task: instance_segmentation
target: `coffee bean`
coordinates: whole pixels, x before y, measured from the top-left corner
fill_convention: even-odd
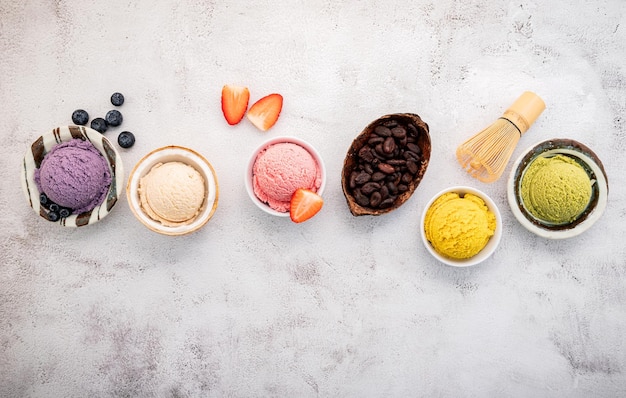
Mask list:
[[[421,153],[421,150],[419,146],[417,144],[413,143],[407,143],[407,145],[406,146],[408,150],[413,152],[418,155],[422,154]]]
[[[382,150],[385,154],[389,154],[393,153],[396,148],[396,144],[394,139],[391,137],[387,137],[389,138],[386,138],[382,145]]]
[[[391,130],[392,135],[397,138],[401,139],[405,137],[407,133],[405,128],[401,126],[397,126],[392,129]]]
[[[378,191],[381,187],[380,183],[374,182],[369,182],[365,184],[361,187],[361,192],[366,195],[371,195],[374,191]]]
[[[362,193],[359,189],[355,189],[353,195],[357,203],[362,206],[365,207],[369,206],[370,202],[369,198]]]
[[[371,180],[371,175],[364,171],[362,171],[356,176],[355,181],[357,185],[362,185]]]
[[[376,146],[375,145],[383,142],[384,140],[384,138],[379,136],[375,136],[375,135],[368,139],[368,144],[372,146]]]
[[[391,174],[395,172],[395,168],[392,166],[386,163],[382,163],[378,164],[378,169],[382,172],[387,174]]]
[[[349,189],[356,202],[361,206],[382,209],[393,206],[398,194],[409,190],[415,176],[419,173],[421,161],[421,149],[417,143],[420,132],[414,124],[388,119],[376,126],[364,144],[358,151],[355,157],[355,170],[349,175]]]
[[[403,159],[391,159],[387,161],[387,163],[393,166],[400,167],[406,166],[407,162],[407,161]]]
[[[379,206],[380,209],[391,207],[395,201],[396,197],[394,196],[392,196],[382,201]]]
[[[357,185],[356,180],[358,173],[355,171],[354,171],[350,174],[349,183],[349,187],[352,189],[356,188]]]
[[[372,161],[374,157],[371,152],[371,148],[366,146],[365,146],[359,150],[359,157],[362,159],[367,162],[371,162]]]
[[[381,172],[376,172],[372,174],[372,181],[378,182],[382,180],[383,180],[386,176],[387,175]]]
[[[419,155],[409,150],[408,150],[403,153],[403,157],[407,160],[410,160],[418,162],[420,159]]]
[[[397,195],[398,191],[397,185],[392,182],[388,182],[386,185],[386,186],[388,189],[390,195]]]
[[[388,197],[389,195],[389,190],[387,186],[385,185],[383,185],[380,190],[379,192],[380,192],[382,199],[384,199]]]
[[[374,129],[374,133],[381,137],[390,137],[391,135],[391,130],[387,127],[380,125]]]
[[[382,196],[380,192],[373,192],[369,198],[370,206],[375,207],[375,208],[379,206],[382,201]]]

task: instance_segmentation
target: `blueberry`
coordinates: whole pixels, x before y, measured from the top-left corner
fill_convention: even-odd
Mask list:
[[[52,212],[59,212],[60,208],[61,208],[58,204],[51,202],[49,206],[49,210]]]
[[[63,218],[66,218],[70,216],[71,214],[71,209],[63,207],[61,207],[58,212],[59,216]]]
[[[91,128],[103,134],[106,132],[107,128],[108,128],[107,123],[103,118],[96,118],[92,120],[91,124]]]
[[[115,106],[121,106],[124,102],[124,98],[123,94],[117,92],[111,95],[111,103]]]
[[[48,220],[54,222],[58,221],[60,217],[59,213],[54,211],[50,211],[49,213],[48,211],[47,218]]]
[[[118,144],[123,148],[129,148],[133,146],[135,142],[135,138],[134,134],[128,131],[124,131],[119,134],[118,139]]]
[[[50,202],[49,199],[45,193],[41,193],[40,196],[40,204],[44,206],[48,206]]]
[[[122,123],[123,119],[122,115],[119,111],[115,110],[112,110],[106,113],[105,119],[108,125],[113,126],[118,126]]]
[[[89,117],[88,113],[85,110],[81,109],[77,109],[79,110],[75,110],[72,114],[72,120],[74,124],[79,125],[85,125],[88,123]]]

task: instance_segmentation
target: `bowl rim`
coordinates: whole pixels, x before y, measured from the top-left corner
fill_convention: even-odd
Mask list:
[[[299,145],[310,153],[316,161],[320,170],[321,180],[321,184],[316,193],[321,196],[325,190],[327,177],[325,165],[322,156],[312,144],[302,139],[292,136],[283,135],[268,139],[264,141],[254,149],[249,159],[245,169],[244,180],[246,191],[251,200],[258,208],[271,215],[279,217],[290,217],[289,211],[284,212],[280,212],[273,209],[267,204],[261,201],[254,192],[252,180],[253,172],[253,167],[260,152],[269,146],[280,143],[293,143]]]
[[[44,219],[50,222],[48,218],[48,211],[39,201],[40,192],[34,180],[34,170],[40,166],[40,162],[51,149],[57,145],[75,138],[90,142],[105,158],[111,174],[112,181],[104,201],[89,211],[78,214],[73,214],[65,218],[60,218],[58,222],[63,227],[81,227],[93,224],[105,218],[112,210],[119,200],[124,186],[124,167],[120,154],[110,140],[97,131],[86,126],[72,125],[65,125],[56,127],[42,134],[29,146],[23,157],[21,172],[21,182],[23,193],[31,208]]]
[[[441,190],[433,196],[427,203],[422,213],[420,223],[420,235],[423,243],[429,253],[437,260],[447,265],[460,268],[471,267],[479,264],[490,258],[499,246],[503,233],[503,226],[501,214],[497,205],[489,195],[478,189],[469,186],[461,185],[449,187]],[[425,216],[435,200],[447,193],[452,193],[473,194],[483,199],[489,210],[493,212],[496,218],[496,227],[493,235],[489,240],[486,246],[477,254],[467,259],[458,260],[446,257],[438,253],[433,247],[426,237],[425,232]]]
[[[177,145],[167,145],[152,150],[142,157],[131,170],[126,187],[126,195],[130,209],[137,220],[151,231],[170,236],[186,235],[196,231],[203,227],[213,216],[217,208],[219,195],[219,187],[216,173],[210,162],[201,154],[193,149]],[[200,213],[192,223],[176,226],[166,226],[148,216],[141,208],[138,190],[139,180],[150,171],[154,165],[170,161],[181,161],[195,169],[203,175],[208,193]],[[194,164],[189,164],[190,160]]]
[[[507,183],[507,199],[512,212],[519,223],[529,231],[541,237],[549,239],[564,239],[578,236],[590,228],[602,215],[607,205],[608,197],[608,178],[601,160],[588,146],[573,139],[561,138],[554,138],[546,140],[539,141],[526,148],[513,164]],[[541,156],[553,156],[558,154],[576,157],[578,162],[582,162],[585,169],[594,183],[594,189],[592,199],[586,210],[572,223],[560,225],[550,225],[539,221],[526,212],[519,193],[522,180],[526,170],[532,162]]]

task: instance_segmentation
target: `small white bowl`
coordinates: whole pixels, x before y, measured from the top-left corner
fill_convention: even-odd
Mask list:
[[[507,196],[510,207],[517,220],[528,230],[539,236],[550,239],[562,239],[574,237],[589,229],[601,216],[606,208],[608,195],[608,180],[602,163],[596,154],[582,143],[569,139],[552,139],[537,143],[531,146],[514,162],[507,184]],[[560,154],[574,158],[585,169],[593,183],[591,200],[585,211],[575,220],[570,223],[562,225],[551,225],[535,218],[525,209],[521,196],[521,183],[527,168],[537,157],[542,156],[548,157]]]
[[[49,220],[49,210],[40,204],[40,192],[34,180],[34,173],[47,153],[56,145],[77,138],[89,141],[104,157],[108,164],[111,177],[111,183],[105,201],[90,211],[78,214],[73,214],[68,217],[59,219],[59,224],[66,227],[79,227],[93,224],[101,220],[109,214],[119,198],[119,193],[123,190],[124,178],[124,172],[122,160],[118,152],[108,139],[95,130],[87,127],[70,125],[56,128],[42,135],[35,140],[25,153],[21,170],[21,183],[25,197],[33,210],[43,218]]]
[[[422,240],[428,252],[436,259],[445,264],[456,267],[467,267],[476,265],[484,261],[491,256],[499,245],[502,235],[502,221],[500,213],[494,201],[488,195],[481,191],[467,186],[455,186],[443,190],[433,196],[426,206],[422,214],[420,226],[420,232]],[[489,240],[485,247],[478,253],[472,257],[467,259],[453,259],[442,255],[435,250],[432,245],[427,239],[425,233],[425,219],[426,214],[436,199],[447,193],[457,193],[461,195],[469,193],[481,198],[485,203],[489,210],[495,215],[496,221],[496,227],[493,235]]]
[[[201,155],[192,149],[172,145],[156,149],[144,156],[135,166],[130,174],[126,190],[128,200],[131,210],[136,218],[145,226],[151,230],[158,233],[172,236],[189,234],[203,227],[213,215],[217,207],[219,194],[217,178],[214,170],[210,163]],[[207,194],[200,213],[190,224],[176,226],[166,226],[148,216],[142,209],[138,191],[140,181],[157,163],[166,163],[175,161],[184,163],[199,171],[206,183]]]
[[[289,211],[285,212],[280,212],[273,209],[266,203],[262,202],[256,195],[253,188],[253,168],[258,155],[266,148],[277,143],[291,143],[299,145],[310,153],[320,168],[321,178],[321,184],[316,194],[322,195],[326,184],[326,169],[322,157],[314,147],[308,143],[300,139],[293,137],[282,136],[267,140],[254,150],[246,167],[244,181],[247,193],[254,204],[268,214],[280,217],[289,217]]]

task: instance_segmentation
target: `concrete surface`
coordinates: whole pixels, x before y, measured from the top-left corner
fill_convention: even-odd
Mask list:
[[[624,242],[626,145],[626,3],[622,0],[574,1],[374,1],[261,2],[211,1],[13,1],[0,0],[0,205],[3,223],[0,232],[0,397],[530,397],[615,397],[626,395],[626,246]],[[42,220],[26,205],[18,179],[23,153],[40,133],[70,122],[71,111],[85,107],[93,117],[106,114],[113,91],[125,93],[124,125],[107,133],[113,140],[122,129],[135,132],[138,144],[122,153],[127,173],[151,149],[170,144],[188,146],[204,154],[218,171],[220,202],[214,218],[200,232],[179,239],[156,235],[134,219],[124,198],[105,221],[83,229],[65,229]],[[455,146],[490,123],[525,89],[542,95],[548,108],[515,149],[515,158],[534,142],[556,137],[573,138],[591,147],[603,159],[611,185],[605,215],[585,234],[568,240],[551,241],[531,235],[514,219],[506,201],[505,179],[489,185],[473,180],[455,163]],[[416,112],[430,125],[433,144],[432,162],[419,189],[401,209],[379,218],[351,217],[340,189],[340,171],[349,143],[371,120],[393,112]],[[324,209],[315,219],[299,225],[261,213],[246,196],[242,174],[250,152],[261,142],[276,135],[294,135],[313,143],[324,157],[329,174]],[[419,238],[418,225],[425,202],[438,191],[450,185],[469,185],[489,192],[501,208],[505,227],[501,245],[490,260],[472,269],[453,269],[431,259]],[[278,123],[264,134],[245,121],[235,127],[227,126],[220,111],[220,90],[224,83],[247,84],[254,100],[272,92],[284,94],[285,104]]]

